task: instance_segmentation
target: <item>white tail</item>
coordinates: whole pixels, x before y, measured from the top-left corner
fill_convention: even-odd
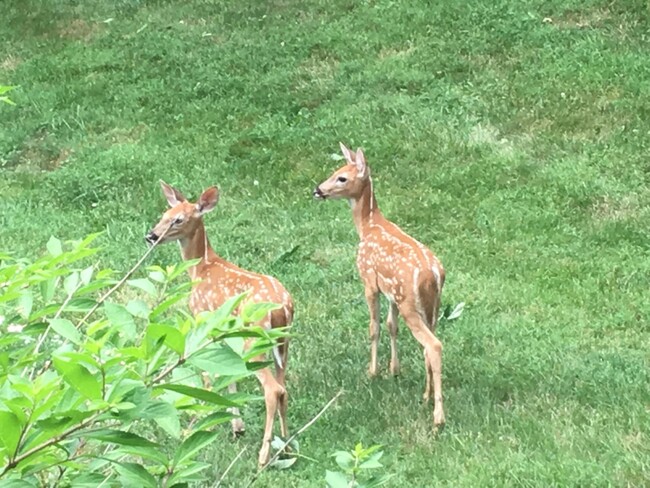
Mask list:
[[[199,263],[188,270],[192,279],[197,282],[192,289],[189,306],[193,314],[218,309],[227,299],[249,290],[247,302],[268,302],[280,304],[281,308],[273,311],[259,325],[269,328],[290,326],[294,310],[292,298],[280,282],[273,277],[246,271],[219,257],[209,244],[202,218],[204,214],[212,210],[217,204],[219,193],[216,187],[206,189],[196,203],[191,203],[176,189],[161,181],[162,190],[171,208],[166,211],[159,222],[145,238],[151,243],[158,242],[180,241],[183,260],[200,259]],[[288,435],[286,417],[288,399],[285,383],[288,349],[288,339],[284,338],[274,349],[275,376],[268,367],[256,372],[264,392],[266,407],[266,420],[263,440],[258,460],[261,467],[269,462],[275,413],[279,412],[281,435],[286,439]],[[244,423],[237,417],[232,425],[235,436],[244,432]],[[236,392],[236,384],[229,386],[229,392]],[[261,356],[254,359],[259,362],[265,359]]]
[[[344,198],[350,201],[354,221],[360,240],[357,257],[357,266],[365,288],[365,294],[370,314],[371,356],[369,370],[371,377],[377,374],[377,350],[379,338],[379,293],[385,295],[390,303],[387,325],[391,338],[390,372],[398,375],[399,367],[396,342],[398,317],[400,313],[414,336],[424,348],[426,376],[425,400],[430,400],[432,385],[434,400],[434,424],[438,426],[444,423],[441,376],[442,362],[442,344],[434,334],[440,305],[440,298],[445,278],[445,272],[440,262],[431,251],[384,217],[377,207],[369,168],[361,149],[353,152],[341,143],[341,150],[347,163],[314,189],[314,196],[321,199],[332,198]]]

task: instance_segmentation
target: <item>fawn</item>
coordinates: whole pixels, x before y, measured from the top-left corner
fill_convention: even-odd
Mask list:
[[[190,310],[195,316],[201,312],[215,310],[228,299],[241,293],[250,291],[244,302],[271,302],[281,305],[280,309],[273,310],[259,325],[268,328],[286,327],[291,324],[294,312],[292,297],[276,278],[244,270],[218,256],[209,244],[202,216],[212,210],[218,202],[219,192],[216,187],[210,187],[203,192],[196,203],[191,203],[175,188],[160,181],[163,193],[170,207],[158,223],[145,238],[150,244],[179,241],[183,260],[200,259],[199,263],[189,269],[190,278],[194,281],[189,302]],[[276,410],[279,414],[281,433],[285,439],[288,435],[286,416],[288,404],[288,398],[285,383],[288,353],[288,338],[283,338],[274,350],[275,376],[268,367],[258,370],[256,375],[264,392],[266,411],[266,419],[263,440],[258,459],[259,465],[264,467],[269,461],[274,419]],[[232,420],[232,429],[235,436],[243,433],[245,427],[240,417]],[[236,384],[232,383],[228,388],[231,393],[236,392]],[[258,356],[255,361],[262,361],[264,356]],[[240,414],[233,408],[235,415]]]
[[[370,326],[371,354],[369,370],[370,377],[377,374],[377,350],[379,338],[379,293],[385,295],[390,302],[387,326],[391,340],[390,372],[395,375],[399,373],[399,365],[396,340],[397,336],[398,314],[401,314],[417,341],[424,347],[426,382],[424,397],[427,402],[430,398],[433,384],[434,408],[434,427],[444,424],[441,377],[442,359],[442,344],[434,334],[437,321],[441,294],[445,279],[445,272],[441,263],[428,248],[402,231],[399,227],[385,218],[379,210],[374,194],[370,171],[361,148],[354,153],[340,142],[341,151],[347,163],[337,170],[326,180],[315,188],[313,194],[316,199],[348,199],[351,205],[354,223],[360,238],[356,263],[365,288],[365,295],[370,314]]]

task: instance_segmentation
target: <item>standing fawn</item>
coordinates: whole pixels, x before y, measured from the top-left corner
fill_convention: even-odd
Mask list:
[[[369,371],[370,377],[377,374],[377,352],[379,337],[379,293],[385,295],[390,302],[387,327],[391,337],[391,351],[390,372],[395,375],[399,373],[396,338],[399,312],[416,339],[424,348],[426,376],[425,401],[430,399],[433,384],[434,408],[434,426],[444,424],[441,377],[442,357],[442,344],[434,334],[439,310],[441,293],[445,278],[445,272],[440,262],[433,253],[422,244],[406,234],[397,226],[384,217],[377,206],[370,171],[361,148],[354,154],[341,142],[340,147],[347,163],[314,189],[314,198],[348,199],[351,205],[354,223],[360,238],[357,256],[357,267],[365,288],[365,294],[370,314],[370,327],[371,353]]]
[[[209,244],[202,217],[216,206],[219,195],[217,187],[211,187],[204,191],[196,203],[191,203],[176,189],[161,181],[162,190],[170,207],[163,215],[160,221],[145,238],[150,244],[179,241],[182,258],[186,260],[201,259],[198,263],[189,269],[191,279],[198,282],[192,288],[189,304],[192,313],[196,315],[204,311],[214,311],[228,299],[241,293],[250,291],[244,303],[259,302],[269,302],[278,304],[282,307],[272,311],[259,325],[266,328],[286,327],[291,324],[294,311],[291,296],[276,278],[243,270],[218,256]],[[264,392],[266,415],[264,434],[258,460],[261,467],[269,462],[274,419],[277,410],[279,414],[281,433],[285,439],[288,435],[286,417],[288,399],[285,385],[288,351],[288,339],[283,337],[274,353],[275,376],[269,368],[259,369],[256,374]],[[232,420],[232,430],[236,436],[244,432],[244,425],[240,417]],[[236,393],[236,384],[229,385],[229,392]],[[262,361],[265,357],[257,356],[254,361]],[[235,416],[240,414],[234,408]]]

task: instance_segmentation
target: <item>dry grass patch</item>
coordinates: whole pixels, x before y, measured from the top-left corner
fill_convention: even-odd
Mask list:
[[[639,201],[639,196],[635,194],[629,194],[617,199],[609,196],[604,196],[592,205],[592,217],[599,221],[623,221],[637,217],[641,210],[641,205]]]
[[[18,172],[44,172],[53,171],[59,168],[68,160],[72,153],[72,149],[59,147],[50,139],[49,134],[45,131],[40,131],[26,140],[20,149],[19,149],[10,156],[7,162],[7,166]]]
[[[130,144],[135,143],[141,140],[148,130],[148,126],[145,124],[139,124],[131,128],[117,128],[109,132],[108,135],[110,142],[114,144]]]
[[[14,71],[22,61],[21,59],[17,57],[12,55],[8,55],[0,64],[0,69],[4,71]]]
[[[386,59],[403,57],[407,57],[411,55],[415,50],[415,46],[409,42],[406,46],[398,47],[394,47],[384,48],[379,51],[378,55],[381,60]]]
[[[601,8],[599,9],[580,11],[569,11],[559,15],[556,17],[549,17],[544,21],[562,29],[574,29],[597,28],[601,27],[605,22],[611,18],[611,12],[607,9]]]
[[[104,26],[96,22],[89,22],[82,19],[75,19],[60,25],[58,29],[58,33],[59,37],[72,40],[88,42],[89,41],[103,30]]]

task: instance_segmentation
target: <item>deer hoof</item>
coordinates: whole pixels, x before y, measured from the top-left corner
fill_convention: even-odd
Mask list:
[[[234,438],[238,438],[242,437],[245,433],[245,426],[243,421],[241,418],[237,418],[232,420],[232,430],[233,436]]]
[[[391,360],[390,367],[390,371],[393,376],[396,376],[400,374],[400,365],[399,361],[392,362]]]
[[[438,429],[442,427],[445,423],[445,418],[444,413],[442,409],[435,409],[434,412],[434,428]]]
[[[259,453],[258,462],[258,466],[260,469],[267,465],[269,463],[270,457],[270,442],[263,442],[262,448],[261,449]]]

